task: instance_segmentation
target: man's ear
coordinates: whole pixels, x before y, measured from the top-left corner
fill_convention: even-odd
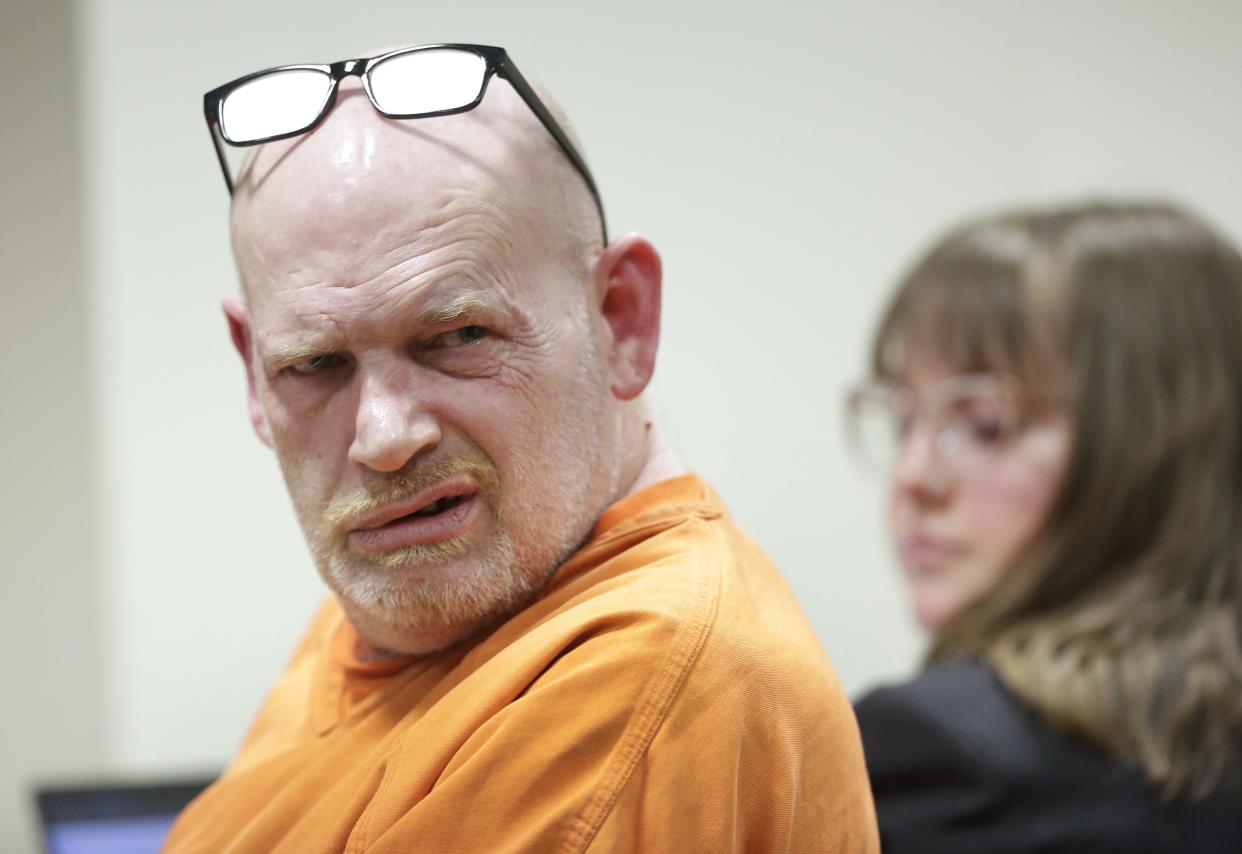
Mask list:
[[[227,320],[232,341],[244,363],[248,389],[248,405],[250,420],[255,431],[262,442],[270,447],[273,445],[271,431],[258,396],[255,379],[253,352],[251,348],[251,332],[245,308],[241,301],[235,298],[226,298],[221,305]]]
[[[608,359],[612,379],[611,390],[619,400],[630,400],[638,396],[648,384],[653,374],[658,346],[661,309],[662,266],[659,254],[649,241],[637,234],[629,234],[614,240],[603,252],[594,265],[596,292],[603,317],[611,329],[612,343]]]

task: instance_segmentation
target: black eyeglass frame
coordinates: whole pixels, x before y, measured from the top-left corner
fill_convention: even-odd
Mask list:
[[[340,81],[349,76],[359,77],[372,106],[384,116],[394,119],[430,118],[467,112],[477,107],[485,96],[489,82],[494,75],[507,80],[555,140],[586,183],[598,209],[605,246],[608,241],[604,207],[594,179],[585,161],[563,129],[534,90],[520,73],[503,47],[458,43],[443,43],[401,48],[374,57],[343,60],[329,64],[301,64],[277,66],[252,73],[211,90],[204,95],[204,113],[215,150],[231,196],[234,191],[234,184],[222,144],[238,147],[246,147],[298,136],[314,129],[324,120],[335,104]],[[483,59],[486,66],[479,92],[475,100],[465,105],[447,110],[401,114],[385,112],[377,103],[371,89],[370,72],[376,65],[396,56],[436,49],[450,49],[473,53]],[[226,135],[220,121],[221,108],[225,99],[233,90],[255,79],[272,73],[292,70],[311,70],[327,73],[332,83],[320,113],[309,124],[292,131],[242,142],[231,141]]]

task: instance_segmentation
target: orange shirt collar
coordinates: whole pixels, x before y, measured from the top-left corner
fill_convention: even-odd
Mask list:
[[[678,512],[687,505],[700,504],[705,502],[718,503],[716,497],[702,479],[692,473],[661,481],[622,498],[607,508],[596,523],[590,540],[584,547],[588,547],[601,537],[627,522],[647,517],[657,511]]]

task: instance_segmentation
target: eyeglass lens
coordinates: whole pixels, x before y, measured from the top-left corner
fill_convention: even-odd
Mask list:
[[[487,68],[484,58],[472,52],[453,49],[431,49],[394,55],[372,66],[368,73],[368,84],[372,101],[381,112],[394,116],[408,116],[460,109],[474,103],[482,90]],[[317,69],[283,69],[251,80],[228,93],[220,108],[221,133],[232,143],[246,143],[300,131],[312,125],[322,112],[331,93],[333,82],[330,73]]]
[[[311,69],[291,69],[273,72],[254,79],[232,90],[222,102],[220,113],[221,132],[227,140],[237,143],[246,143],[304,129],[316,120],[328,99],[332,85],[331,76],[323,71]]]
[[[893,465],[918,424],[926,424],[937,455],[945,462],[956,465],[969,465],[986,459],[1018,431],[1019,415],[1015,403],[1002,386],[991,383],[984,377],[970,377],[949,383],[921,405],[916,405],[908,391],[886,387],[873,387],[857,394],[851,399],[850,414],[852,439],[857,453],[868,467],[883,471]]]
[[[392,115],[409,115],[459,109],[473,103],[481,92],[487,67],[484,58],[471,52],[448,49],[433,49],[395,55],[373,66],[369,73],[370,92],[376,105],[382,112]]]

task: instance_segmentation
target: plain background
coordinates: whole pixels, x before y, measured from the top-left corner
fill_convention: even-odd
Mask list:
[[[243,372],[228,342],[219,299],[237,290],[226,234],[227,197],[200,113],[203,91],[270,64],[341,59],[384,46],[466,40],[506,46],[526,75],[547,85],[575,119],[616,233],[640,229],[662,250],[666,266],[664,337],[653,394],[684,458],[713,481],[739,518],[785,569],[852,694],[916,667],[922,640],[910,621],[881,529],[882,486],[853,468],[842,445],[840,392],[863,368],[866,341],[888,288],[914,254],[955,218],[1002,205],[1103,195],[1168,195],[1197,207],[1235,238],[1242,234],[1241,6],[1228,2],[710,2],[343,3],[235,0],[190,4],[142,0],[4,0],[0,23],[6,69],[0,112],[0,258],[3,262],[2,593],[0,660],[7,686],[0,716],[0,851],[33,851],[29,784],[119,774],[143,776],[218,769],[228,758],[323,591],[306,555],[272,457],[252,434],[244,413]]]

